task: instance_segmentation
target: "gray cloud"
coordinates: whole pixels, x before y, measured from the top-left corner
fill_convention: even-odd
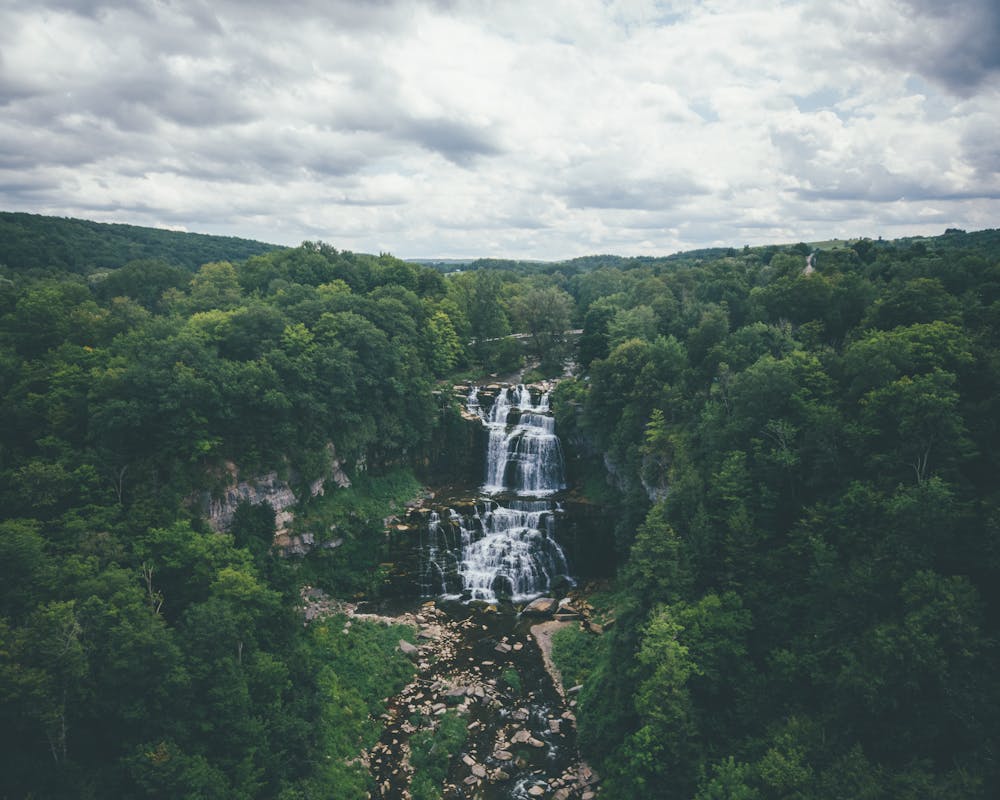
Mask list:
[[[974,119],[963,136],[961,143],[963,157],[975,170],[978,177],[985,181],[996,181],[1000,176],[1000,144],[998,144],[997,119],[985,117]]]
[[[911,12],[906,25],[896,31],[889,31],[878,49],[895,64],[911,69],[959,94],[966,95],[996,77],[1000,69],[1000,5],[994,0],[902,0]]]
[[[618,176],[603,176],[597,179],[574,182],[564,189],[563,195],[569,206],[575,208],[618,209],[649,211],[672,208],[684,199],[693,195],[704,194],[708,191],[689,175],[678,174],[660,177],[642,178],[631,178],[626,175]]]
[[[502,152],[489,131],[465,124],[459,121],[440,118],[436,119],[414,119],[403,122],[398,129],[401,136],[410,139],[427,149],[438,153],[450,161],[459,165],[468,166],[476,156],[485,156],[496,155]]]

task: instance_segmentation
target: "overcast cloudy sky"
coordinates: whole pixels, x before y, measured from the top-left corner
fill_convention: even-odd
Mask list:
[[[342,0],[0,0],[0,208],[226,234],[289,244],[319,238],[340,248],[410,257],[496,256],[558,258],[592,253],[661,254],[702,246],[943,232],[946,227],[979,228],[1000,226],[1000,4],[991,0]]]

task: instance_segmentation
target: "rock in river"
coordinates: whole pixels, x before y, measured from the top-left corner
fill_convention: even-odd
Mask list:
[[[557,609],[557,602],[554,598],[540,597],[534,600],[523,609],[522,614],[528,615],[547,616],[551,615]]]

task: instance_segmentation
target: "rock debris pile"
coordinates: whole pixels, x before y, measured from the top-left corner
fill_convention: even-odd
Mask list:
[[[383,737],[363,758],[377,783],[373,797],[409,799],[411,774],[409,739],[419,730],[435,730],[446,713],[457,713],[465,721],[468,736],[461,752],[452,753],[444,798],[503,797],[537,797],[581,800],[595,798],[599,778],[580,758],[576,749],[574,701],[565,702],[544,670],[538,648],[528,629],[531,621],[512,617],[487,612],[460,611],[455,618],[432,601],[393,621],[417,625],[418,645],[400,642],[401,650],[414,660],[418,671],[413,681],[388,702]],[[554,600],[548,613],[558,608]]]

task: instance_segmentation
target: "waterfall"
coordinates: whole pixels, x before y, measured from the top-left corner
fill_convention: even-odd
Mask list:
[[[425,564],[421,571],[420,589],[422,595],[442,594],[447,591],[445,579],[445,560],[442,556],[448,552],[441,525],[439,512],[433,511],[429,514],[427,529],[427,539],[422,544],[421,549],[425,559]]]
[[[466,599],[495,602],[503,598],[522,603],[551,590],[558,579],[572,584],[565,555],[554,534],[561,507],[550,500],[541,500],[565,488],[563,455],[549,406],[549,393],[542,393],[536,404],[529,389],[523,385],[500,389],[487,412],[480,405],[478,386],[471,389],[466,400],[467,411],[481,420],[489,434],[486,458],[486,478],[480,490],[486,495],[465,516],[449,508],[446,520],[433,511],[429,518],[420,588],[424,594],[458,595]],[[501,504],[495,498],[500,495],[515,495]]]
[[[531,599],[549,590],[553,579],[567,574],[568,568],[563,551],[553,537],[555,520],[552,504],[540,501],[512,501],[509,508],[487,501],[481,507],[477,506],[474,526],[463,530],[462,562],[460,569],[463,580],[463,589],[471,594],[470,599],[492,601],[498,598],[508,598],[516,602]]]
[[[504,388],[497,396],[488,414],[484,416],[478,403],[478,390],[474,387],[467,400],[467,410],[481,418],[489,431],[485,482],[481,490],[489,496],[510,492],[520,495],[538,497],[551,495],[565,488],[563,457],[559,440],[555,433],[555,420],[549,413],[549,393],[543,393],[537,405],[533,404],[529,390],[522,384],[515,388]]]

